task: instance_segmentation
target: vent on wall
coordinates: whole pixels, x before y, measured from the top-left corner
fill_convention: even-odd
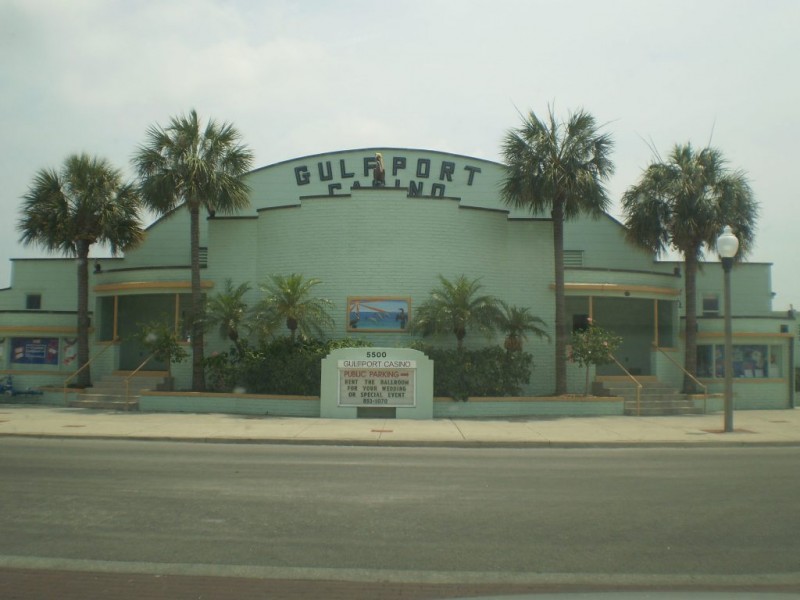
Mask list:
[[[564,267],[582,267],[584,263],[583,258],[584,254],[584,250],[564,250]]]
[[[201,268],[204,268],[208,266],[208,247],[199,247],[199,263]]]

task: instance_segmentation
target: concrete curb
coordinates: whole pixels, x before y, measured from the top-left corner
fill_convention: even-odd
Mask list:
[[[453,448],[544,449],[611,449],[644,448],[652,449],[665,448],[689,448],[800,447],[800,441],[784,440],[740,441],[699,441],[693,442],[665,441],[572,441],[498,441],[396,440],[392,441],[345,439],[308,439],[264,438],[157,436],[88,435],[74,435],[34,433],[0,433],[0,438],[20,438],[74,440],[155,442],[270,445],[325,446],[423,448]]]

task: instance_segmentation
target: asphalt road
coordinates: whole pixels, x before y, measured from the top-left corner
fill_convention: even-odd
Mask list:
[[[681,585],[800,584],[800,450],[795,448],[573,449],[437,449],[168,443],[0,438],[0,567],[264,578],[441,583],[591,582],[604,584],[672,582]]]

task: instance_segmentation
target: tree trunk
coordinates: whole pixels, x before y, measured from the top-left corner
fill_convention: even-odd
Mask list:
[[[504,342],[504,346],[507,352],[521,352],[523,348],[523,344],[521,338],[518,336],[510,336],[510,335],[505,338]]]
[[[204,302],[201,285],[199,250],[199,227],[200,209],[199,202],[190,202],[191,254],[191,283],[192,305],[191,343],[192,347],[192,390],[197,391],[205,391],[204,370],[204,338],[203,334],[204,326]]]
[[[88,257],[90,245],[89,240],[77,240],[77,272],[78,292],[77,315],[77,331],[78,335],[77,350],[77,369],[89,363],[89,329],[90,325],[88,293]],[[80,387],[91,387],[91,378],[90,367],[86,366],[79,374],[76,383]]]
[[[589,389],[590,371],[590,364],[587,363],[586,367],[585,378],[584,397],[588,396]]]
[[[555,396],[567,394],[566,356],[567,336],[565,319],[566,313],[563,246],[564,242],[564,210],[563,201],[556,200],[552,209],[553,227],[554,267],[555,287]]]
[[[463,341],[466,335],[466,330],[461,328],[454,329],[454,333],[457,339],[457,349],[459,352],[463,350]]]
[[[684,370],[694,376],[696,372],[697,340],[697,310],[696,277],[698,266],[696,253],[690,251],[685,254],[685,333],[684,337],[685,345],[685,361]],[[684,372],[683,393],[694,393],[696,389],[695,382]]]

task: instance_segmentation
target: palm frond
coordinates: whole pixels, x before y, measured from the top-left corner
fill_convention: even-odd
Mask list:
[[[211,212],[232,213],[249,205],[249,189],[242,176],[252,168],[253,152],[241,142],[241,135],[231,123],[220,123],[210,118],[203,127],[195,109],[186,114],[172,117],[166,127],[153,126],[148,129],[145,144],[140,147],[132,158],[141,182],[141,192],[146,205],[160,214],[166,214],[179,205],[204,206]]]
[[[329,312],[333,307],[333,302],[326,298],[312,296],[313,288],[322,283],[318,278],[305,279],[301,274],[293,273],[289,275],[271,275],[268,281],[259,286],[266,295],[255,307],[256,319],[266,331],[274,331],[285,323],[294,338],[297,332],[303,337],[323,336],[328,331],[333,328],[335,323]]]
[[[610,200],[604,183],[613,173],[614,167],[610,158],[613,142],[610,134],[601,134],[593,116],[582,109],[570,114],[564,123],[558,122],[551,107],[546,123],[532,111],[524,119],[520,127],[508,131],[502,145],[502,152],[505,164],[505,175],[501,184],[501,197],[507,205],[520,209],[526,209],[535,214],[551,209],[559,202],[563,205],[565,218],[570,219],[583,213],[599,215],[609,208]]]
[[[697,151],[688,143],[674,145],[666,161],[657,157],[645,171],[639,181],[625,192],[622,199],[627,239],[658,254],[670,246],[685,256],[701,257],[704,248],[712,248],[719,233],[725,225],[729,224],[740,232],[740,257],[745,255],[752,246],[756,221],[758,216],[758,207],[744,172],[730,171],[721,152],[717,148],[707,147]]]
[[[25,244],[37,244],[48,250],[61,252],[67,255],[75,255],[77,240],[83,240],[89,244],[106,243],[114,250],[130,248],[143,239],[144,234],[139,216],[140,199],[136,189],[132,184],[123,182],[121,172],[104,159],[81,154],[67,156],[60,171],[43,169],[36,174],[32,184],[23,199],[22,217],[17,225],[21,235],[21,242]]]
[[[410,330],[426,336],[444,334],[455,334],[459,349],[468,330],[475,330],[487,336],[493,332],[499,319],[499,312],[496,301],[492,296],[479,293],[482,287],[478,279],[472,280],[462,275],[452,281],[439,274],[440,286],[431,290],[429,298],[415,309],[413,318],[410,325]]]

